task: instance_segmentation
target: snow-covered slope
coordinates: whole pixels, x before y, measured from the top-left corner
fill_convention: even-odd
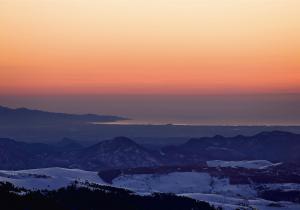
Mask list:
[[[274,202],[262,199],[257,198],[253,199],[248,199],[233,197],[226,196],[215,194],[192,193],[191,193],[187,193],[189,194],[180,194],[180,195],[192,198],[197,200],[204,201],[204,200],[215,206],[222,206],[223,210],[231,210],[242,209],[253,210],[253,208],[255,208],[259,210],[284,210],[282,209],[291,210],[298,210],[300,209],[300,205],[288,202]]]
[[[96,172],[85,171],[77,169],[53,168],[47,168],[43,169],[37,169],[14,171],[6,171],[0,170],[0,181],[5,182],[9,182],[19,187],[23,187],[29,189],[56,189],[70,185],[73,181],[83,182],[87,181],[91,183],[104,184],[100,177],[98,176]]]
[[[229,161],[217,160],[213,160],[211,161],[207,161],[207,165],[210,167],[233,167],[238,168],[238,167],[242,168],[255,169],[263,169],[268,167],[273,166],[280,164],[281,163],[275,163],[275,164],[269,161],[265,160],[260,160],[242,161]]]
[[[219,178],[210,176],[208,173],[192,172],[173,172],[175,173],[163,174],[144,174],[122,175],[113,180],[113,186],[130,189],[140,194],[144,194],[154,192],[175,193],[179,195],[190,197],[199,200],[206,201],[216,206],[222,206],[224,210],[246,209],[252,210],[256,208],[260,210],[279,210],[283,209],[294,210],[300,210],[300,205],[289,202],[273,202],[258,198],[257,189],[262,185],[256,184],[250,184],[234,185],[230,183],[228,178]],[[273,189],[286,189],[288,190],[299,189],[299,184],[268,184],[263,186]]]
[[[121,176],[113,180],[113,185],[118,187],[127,188],[137,192],[163,192],[167,193],[170,192],[174,193],[197,192],[210,192],[212,188],[210,184],[212,179],[209,174],[205,173],[186,172],[182,173],[177,172],[168,174],[160,175],[152,174],[130,175]]]
[[[223,194],[227,195],[234,196],[238,195],[248,197],[256,197],[256,191],[247,185],[230,185],[228,179],[219,179],[211,176],[207,173],[191,172],[174,172],[176,173],[164,174],[151,174],[131,175],[127,175],[121,176],[113,180],[113,185],[118,187],[127,188],[136,192],[155,192],[174,193],[178,194],[185,193],[214,193]]]
[[[262,210],[282,210],[280,209],[296,210],[300,210],[300,205],[287,202],[276,202],[268,201],[258,198],[256,188],[260,186],[255,184],[231,185],[228,178],[220,178],[214,177],[207,173],[195,172],[172,172],[174,173],[156,174],[143,174],[121,175],[113,180],[112,186],[130,189],[135,192],[142,195],[154,192],[175,193],[179,195],[190,197],[194,199],[206,201],[217,206],[221,206],[226,210],[231,210],[243,207],[250,210],[252,206]],[[43,169],[38,169],[15,171],[0,171],[0,182],[10,182],[17,186],[29,189],[56,189],[67,186],[76,181],[82,183],[86,182],[107,185],[98,175],[97,172],[78,170],[80,169],[50,168],[45,168]],[[300,186],[296,184],[268,184],[267,187],[274,189],[299,189]],[[271,206],[275,204],[280,207]]]

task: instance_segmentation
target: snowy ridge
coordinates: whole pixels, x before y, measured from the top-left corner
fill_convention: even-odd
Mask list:
[[[46,168],[42,169],[37,169],[14,171],[6,171],[0,170],[0,182],[9,182],[19,187],[23,187],[27,189],[34,189],[32,190],[41,189],[45,189],[52,190],[57,189],[68,186],[75,181],[82,182],[87,181],[91,183],[102,184],[106,184],[102,180],[97,174],[97,172],[86,171],[77,169],[53,168]]]
[[[231,197],[221,195],[213,194],[193,193],[189,193],[191,194],[180,194],[180,195],[189,197],[198,200],[206,201],[215,206],[222,206],[223,210],[231,210],[242,209],[253,210],[253,208],[255,208],[261,210],[280,210],[278,209],[298,210],[300,209],[300,205],[288,202],[280,202],[274,203],[276,202],[269,201],[262,199],[256,198],[258,199],[247,199]],[[271,205],[277,204],[278,208]]]
[[[143,174],[121,175],[114,179],[111,186],[129,189],[141,195],[146,195],[153,192],[172,193],[193,198],[194,199],[206,201],[216,206],[221,206],[226,210],[233,210],[239,208],[250,209],[257,208],[260,210],[275,210],[286,209],[295,210],[300,209],[300,205],[288,202],[273,202],[258,198],[256,188],[262,185],[254,184],[245,184],[237,185],[230,184],[229,178],[222,178],[214,177],[207,173],[195,172],[172,172],[174,173],[156,174]],[[92,184],[109,185],[99,177],[97,172],[76,169],[54,168],[44,168],[42,169],[37,169],[14,171],[0,171],[0,182],[9,182],[19,187],[35,190],[40,189],[45,189],[52,190],[68,186],[76,181],[80,183],[88,182]],[[263,186],[272,189],[280,189],[291,190],[300,188],[300,184],[287,183],[289,184],[268,184]],[[271,206],[274,205],[278,207]]]
[[[207,165],[210,167],[228,167],[239,168],[256,169],[264,169],[269,167],[274,166],[281,164],[282,163],[275,163],[275,164],[269,161],[265,160],[256,160],[246,161],[248,160],[242,161],[229,161],[217,160],[213,160],[211,161],[207,161]]]

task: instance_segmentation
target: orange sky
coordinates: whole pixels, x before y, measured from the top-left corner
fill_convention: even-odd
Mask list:
[[[0,0],[0,94],[69,94],[78,93],[83,94],[106,93],[178,93],[185,94],[285,92],[300,92],[300,0],[123,0]]]

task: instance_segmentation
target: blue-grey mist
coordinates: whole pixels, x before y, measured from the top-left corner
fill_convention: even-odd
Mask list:
[[[85,113],[108,114],[128,117],[138,121],[153,123],[153,122],[193,124],[206,125],[300,125],[300,94],[262,94],[232,95],[229,94],[225,95],[53,95],[41,96],[4,95],[0,96],[0,105],[12,107],[24,107],[58,112],[77,113]]]

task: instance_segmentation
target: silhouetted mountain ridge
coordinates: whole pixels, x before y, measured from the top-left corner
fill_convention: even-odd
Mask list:
[[[65,137],[55,144],[53,145],[55,146],[61,150],[64,151],[70,151],[80,149],[84,148],[83,147],[78,141]]]
[[[274,161],[295,161],[300,160],[300,154],[296,151],[300,151],[300,135],[287,132],[277,131],[270,132],[262,132],[253,136],[246,136],[240,135],[233,137],[226,137],[220,136],[197,138],[190,139],[187,143],[177,146],[163,148],[163,152],[168,154],[179,161],[182,159],[185,161],[192,162],[202,160],[210,160],[214,159],[225,160],[251,160],[260,159]]]
[[[65,153],[62,157],[70,158],[73,163],[72,167],[84,168],[90,170],[99,169],[99,165],[103,168],[130,168],[140,166],[154,166],[162,164],[157,152],[151,151],[143,147],[132,140],[126,137],[116,137],[115,139],[103,141],[87,148],[69,153]]]
[[[60,113],[29,109],[25,108],[21,108],[13,109],[6,107],[0,105],[0,123],[3,124],[12,124],[12,123],[16,124],[29,123],[48,124],[62,122],[62,123],[71,122],[110,122],[127,119],[127,118],[116,116],[107,115],[85,114],[74,114]]]
[[[6,138],[0,138],[0,169],[23,169],[40,167],[42,163],[41,160],[48,156],[55,154],[55,150],[52,146],[40,143],[30,143],[18,142],[14,140]]]
[[[187,143],[177,146],[171,146],[163,147],[160,151],[150,150],[138,144],[129,138],[125,137],[117,137],[113,139],[100,142],[88,147],[83,147],[73,140],[65,138],[58,145],[50,145],[39,143],[30,143],[18,142],[11,139],[0,139],[0,169],[23,169],[47,167],[55,167],[78,168],[89,170],[113,169],[160,166],[167,165],[192,165],[201,163],[210,160],[225,160],[229,161],[240,160],[267,160],[273,162],[295,162],[300,161],[300,135],[286,132],[277,131],[260,133],[252,136],[244,136],[240,135],[233,137],[216,136],[190,139]]]

